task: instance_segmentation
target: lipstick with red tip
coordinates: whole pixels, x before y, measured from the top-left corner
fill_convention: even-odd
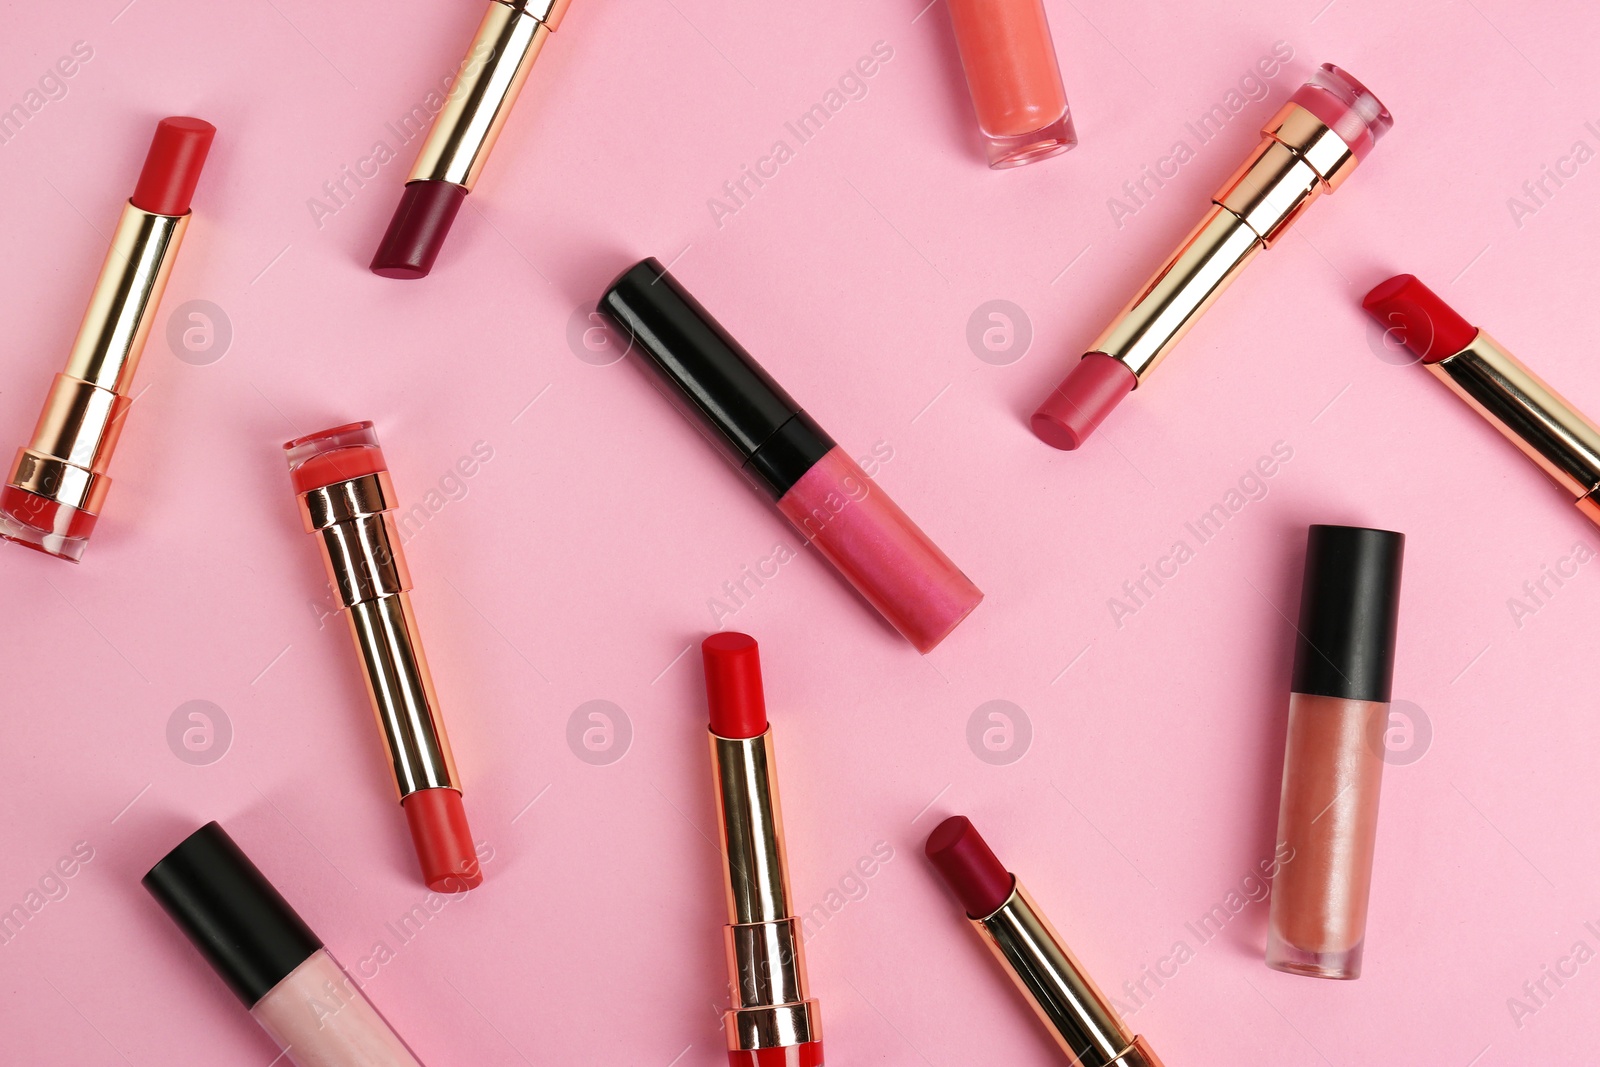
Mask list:
[[[1578,508],[1590,521],[1600,525],[1600,428],[1481,329],[1476,329],[1413,275],[1396,275],[1370,290],[1362,306],[1418,357],[1428,370],[1502,433],[1574,499]]]
[[[0,494],[0,537],[72,562],[80,562],[110,486],[109,465],[131,403],[131,384],[190,219],[190,203],[216,131],[212,125],[197,118],[172,117],[160,121],[132,197],[124,208],[64,372],[56,376],[30,443],[20,449]]]
[[[723,1017],[731,1067],[824,1067],[819,1004],[809,995],[800,919],[795,916],[788,876],[771,729],[767,719],[757,642],[747,634],[727,632],[705,638],[702,648],[710,721],[709,735],[729,921],[723,932],[733,1006]]]
[[[1325,63],[1266,124],[1256,149],[1215,196],[1206,215],[1102,333],[1031,418],[1032,430],[1045,443],[1062,450],[1078,449],[1112,410],[1145,379],[1255,256],[1278,241],[1307,207],[1323,194],[1336,191],[1392,125],[1393,119],[1378,98],[1347,72]]]
[[[934,829],[927,840],[925,854],[955,894],[974,929],[1014,981],[1071,1062],[1079,1067],[1161,1067],[1161,1062],[1143,1038],[1129,1033],[1107,1000],[1013,874],[1006,869],[966,816],[951,816]]]
[[[473,43],[459,67],[410,174],[400,202],[370,267],[373,273],[395,279],[420,279],[430,272],[462,204],[474,186],[544,44],[561,22],[571,0],[491,0]]]
[[[365,673],[369,697],[386,745],[399,796],[427,887],[437,892],[462,892],[481,885],[482,876],[464,809],[461,787],[409,595],[412,583],[394,516],[397,500],[372,422],[347,424],[290,441],[284,446],[305,529],[319,536],[330,585],[341,602]]]

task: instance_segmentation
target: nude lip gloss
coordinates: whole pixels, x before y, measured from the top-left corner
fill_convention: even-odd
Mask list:
[[[190,202],[216,132],[212,125],[194,117],[170,117],[160,121],[132,198],[125,205],[64,372],[56,376],[30,443],[19,451],[0,494],[0,537],[74,563],[81,560],[111,484],[107,471],[131,404],[132,381],[191,217]]]
[[[633,339],[628,351],[651,369],[664,394],[775,504],[800,534],[830,562],[872,606],[922,653],[930,652],[980,603],[983,594],[820,427],[655,259],[649,258],[626,270],[605,292],[597,307]]]
[[[1042,0],[948,0],[948,7],[959,53],[991,168],[1001,169],[1023,165],[1066,152],[1078,144]]]
[[[305,530],[318,536],[331,587],[338,596],[363,666],[368,694],[385,741],[399,796],[427,886],[437,892],[462,892],[483,882],[465,813],[461,787],[409,594],[412,582],[393,515],[398,502],[372,422],[359,421],[289,441],[284,447]]]
[[[1394,122],[1388,111],[1371,92],[1342,69],[1325,63],[1266,124],[1258,147],[1214,197],[1208,213],[1103,332],[1031,418],[1033,433],[1050,446],[1068,451],[1080,447],[1124,397],[1144,380],[1258,252],[1273,245],[1320,195],[1336,191]]]
[[[571,0],[492,0],[413,167],[400,202],[369,269],[377,275],[401,280],[427,277],[463,202],[474,186],[544,44],[559,25]]]
[[[1003,866],[967,817],[954,815],[937,826],[926,841],[925,854],[959,899],[973,928],[1005,970],[1075,1067],[1163,1067],[1145,1039],[1130,1033],[1087,972],[1046,919],[1018,879]]]
[[[1397,275],[1371,289],[1362,306],[1417,354],[1425,368],[1512,442],[1573,498],[1582,515],[1600,526],[1600,428],[1484,331],[1473,327],[1413,275]]]
[[[809,995],[800,919],[796,918],[789,881],[771,727],[767,720],[757,641],[743,633],[723,632],[704,639],[702,649],[710,720],[709,737],[729,921],[723,932],[733,1003],[723,1020],[731,1067],[824,1067],[819,1003]]]
[[[174,848],[143,877],[142,884],[296,1067],[422,1067],[417,1058],[299,916],[217,822],[205,824]]]
[[[1389,531],[1348,526],[1314,525],[1309,529],[1293,676],[1277,836],[1277,852],[1285,857],[1272,886],[1266,963],[1276,970],[1316,977],[1347,980],[1359,977],[1362,964],[1397,631],[1404,535]]]

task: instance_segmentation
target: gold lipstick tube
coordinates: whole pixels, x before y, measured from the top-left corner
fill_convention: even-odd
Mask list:
[[[111,483],[107,471],[128,410],[133,378],[191,215],[165,216],[126,204],[64,372],[55,377],[29,444],[19,449],[7,481],[8,504],[0,514],[0,534],[74,562],[80,560]]]
[[[1018,881],[1004,903],[994,913],[969,921],[1076,1067],[1162,1067],[1161,1062],[1144,1039],[1128,1032],[1096,985]]]
[[[56,377],[29,445],[19,450],[8,484],[91,514],[98,514],[110,484],[106,471],[131,400],[131,383],[191,215],[167,216],[146,212],[130,203],[125,206],[64,372]]]
[[[1591,521],[1600,524],[1600,429],[1480,328],[1466,348],[1436,363],[1423,362],[1428,370],[1495,427],[1575,499],[1580,511]]]
[[[292,441],[285,445],[305,531],[317,535],[330,585],[346,617],[361,662],[369,700],[385,745],[400,802],[406,815],[426,883],[435,891],[459,891],[477,886],[482,878],[462,803],[461,785],[409,593],[413,585],[395,516],[398,501],[371,422],[349,424]]]
[[[748,1053],[763,1049],[808,1045],[822,1040],[819,1004],[809,993],[800,920],[793,914],[773,754],[771,727],[756,737],[730,738],[709,733],[729,919],[725,932],[726,959],[732,986],[732,1007],[723,1017],[729,1052]]]
[[[398,503],[387,471],[379,471],[311,490],[299,498],[305,531],[319,535],[329,581],[346,615],[363,668],[369,697],[388,750],[399,798],[427,788],[461,788],[408,594],[413,583],[400,546],[399,532],[393,513]]]
[[[1289,102],[1262,129],[1264,140],[1214,197],[1208,214],[1089,349],[1121,361],[1142,382],[1256,255],[1282,237],[1297,218],[1318,196],[1336,189],[1356,167],[1357,156],[1334,131],[1305,108]]]
[[[1214,196],[1208,213],[1106,328],[1031,419],[1036,435],[1056,448],[1078,448],[1119,402],[1152,372],[1252,259],[1278,241],[1316,198],[1339,189],[1392,120],[1379,101],[1345,73],[1326,64],[1262,129],[1263,140]]]
[[[455,77],[415,161],[400,202],[369,269],[389,278],[416,279],[428,276],[464,199],[472,191],[544,44],[563,19],[571,0],[491,0],[472,44]]]
[[[456,184],[471,192],[547,38],[557,28],[571,0],[492,0],[457,76],[408,177],[410,181],[441,181]]]
[[[133,194],[125,205],[64,370],[54,379],[30,441],[19,450],[0,493],[0,536],[75,563],[81,559],[110,486],[109,465],[131,403],[132,382],[191,217],[190,204],[216,131],[210,123],[185,115],[160,120]]]

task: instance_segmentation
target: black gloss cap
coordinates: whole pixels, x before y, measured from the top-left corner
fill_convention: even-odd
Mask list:
[[[246,1006],[250,1008],[292,971],[324,945],[217,822],[212,821],[198,829],[164,857],[143,878],[141,882]]]
[[[1405,535],[1391,531],[1335,525],[1313,525],[1309,527],[1292,687],[1295,693],[1387,703],[1391,696]]]
[[[631,341],[628,351],[650,367],[675,405],[704,428],[725,456],[771,496],[778,499],[835,445],[833,441],[657,260],[649,257],[626,270],[607,288],[597,306]]]

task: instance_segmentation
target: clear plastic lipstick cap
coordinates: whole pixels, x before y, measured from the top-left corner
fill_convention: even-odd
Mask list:
[[[284,447],[294,488],[301,495],[339,482],[388,470],[372,421],[363,421],[343,425],[301,437],[286,443]]]
[[[81,561],[97,518],[93,513],[43,497],[9,484],[0,489],[0,537],[61,559],[76,563]]]
[[[1349,145],[1358,159],[1364,159],[1378,140],[1393,126],[1393,118],[1381,101],[1359,81],[1342,69],[1332,64],[1323,64],[1293,96],[1291,102],[1305,108],[1331,128]]]

